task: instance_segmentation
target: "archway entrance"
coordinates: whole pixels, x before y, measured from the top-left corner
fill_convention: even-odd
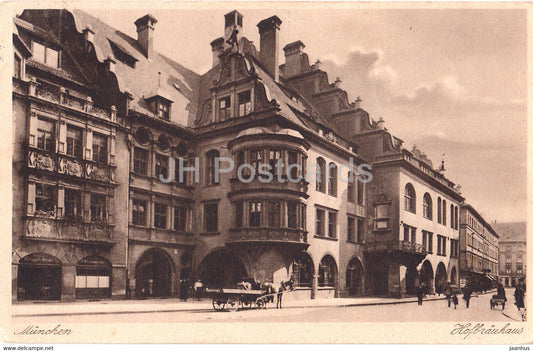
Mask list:
[[[441,262],[440,262],[437,267],[436,273],[435,276],[435,292],[438,294],[443,293],[445,289],[447,281],[447,277],[445,265]]]
[[[313,262],[311,258],[307,253],[302,252],[298,253],[294,260],[292,272],[293,277],[295,285],[301,287],[311,287],[314,271],[314,267]]]
[[[427,260],[426,259],[423,263],[419,273],[419,284],[423,284],[426,288],[426,292],[429,293],[433,292],[434,273],[433,270],[431,263]]]
[[[453,267],[451,273],[450,279],[451,285],[457,285],[457,271],[455,267]]]
[[[318,287],[336,287],[337,277],[337,266],[335,261],[333,257],[329,255],[325,255],[322,259],[319,265],[318,280]]]
[[[89,256],[79,261],[76,267],[76,276],[75,280],[76,294],[76,299],[111,298],[111,266],[110,262],[103,258],[98,256]]]
[[[35,253],[24,257],[20,260],[19,265],[17,279],[17,286],[18,290],[17,297],[18,300],[60,300],[61,296],[62,282],[62,265],[60,260],[46,253]]]
[[[363,271],[363,267],[359,259],[353,257],[348,264],[346,271],[346,284],[348,291],[348,295],[351,296],[362,295],[362,285],[364,273]]]
[[[172,275],[174,268],[171,259],[160,249],[148,249],[142,256],[137,263],[135,272],[136,282],[136,292],[137,296],[146,297],[170,297],[172,290]]]
[[[228,251],[223,249],[220,249],[208,254],[201,262],[199,267],[200,277],[205,287],[214,288],[219,288],[231,286],[242,280],[242,278],[247,276],[246,270],[243,264],[235,255]]]

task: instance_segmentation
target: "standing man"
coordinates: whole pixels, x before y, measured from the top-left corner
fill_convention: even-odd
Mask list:
[[[418,305],[421,306],[422,304],[424,292],[425,288],[423,282],[421,285],[420,283],[417,289]]]
[[[284,283],[283,280],[280,284],[280,287],[278,288],[277,295],[277,303],[276,307],[280,309],[282,308],[282,299],[283,293],[285,289]]]
[[[469,285],[466,285],[463,292],[463,299],[465,300],[466,304],[466,308],[469,308],[469,303],[471,296],[472,292]]]

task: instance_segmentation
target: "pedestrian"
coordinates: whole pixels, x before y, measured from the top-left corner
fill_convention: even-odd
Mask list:
[[[185,302],[187,301],[188,297],[188,287],[187,280],[180,280],[180,284],[179,288],[180,294],[180,299]]]
[[[519,310],[520,312],[521,308],[525,308],[524,301],[524,292],[522,287],[520,283],[518,283],[515,290],[514,294],[515,300],[515,305],[517,306],[518,312]]]
[[[458,304],[458,299],[456,294],[454,292],[451,297],[451,301],[452,300],[454,305],[454,309],[456,309]]]
[[[203,289],[203,284],[201,280],[199,278],[199,280],[195,282],[193,288],[198,301],[200,301],[200,296]]]
[[[283,281],[280,284],[280,285],[277,292],[277,302],[276,307],[280,309],[282,308],[282,301],[283,293],[285,289],[285,287]]]
[[[420,284],[417,289],[418,305],[421,306],[422,304],[424,292],[424,285],[422,284]]]
[[[466,304],[466,308],[469,308],[469,304],[472,292],[469,286],[468,285],[464,288],[463,295],[463,299],[465,300]]]
[[[451,286],[449,282],[446,285],[446,287],[444,293],[445,293],[446,299],[448,302],[448,307],[451,307],[451,293],[452,295]]]

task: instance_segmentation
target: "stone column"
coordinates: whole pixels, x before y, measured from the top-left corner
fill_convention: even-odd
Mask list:
[[[62,288],[61,299],[65,301],[75,301],[75,286],[76,266],[73,264],[64,264],[62,267]]]
[[[312,279],[311,286],[311,299],[315,299],[317,294],[318,282],[318,274],[314,274]]]

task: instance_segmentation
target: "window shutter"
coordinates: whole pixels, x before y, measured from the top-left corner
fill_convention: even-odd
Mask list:
[[[33,214],[35,209],[35,183],[29,183],[28,186],[28,204],[27,213],[29,214]]]
[[[58,192],[57,209],[58,217],[63,217],[65,213],[64,200],[64,188],[60,187],[59,189],[58,187]]]
[[[37,145],[37,136],[38,120],[37,115],[33,112],[31,113],[30,114],[30,127],[29,142],[29,146],[36,147]]]
[[[59,123],[59,127],[58,146],[58,152],[64,154],[66,153],[66,146],[67,128],[66,124],[64,121],[60,121]]]
[[[85,155],[85,159],[89,160],[93,159],[92,158],[93,136],[92,131],[91,129],[87,129],[86,132],[86,144]]]

